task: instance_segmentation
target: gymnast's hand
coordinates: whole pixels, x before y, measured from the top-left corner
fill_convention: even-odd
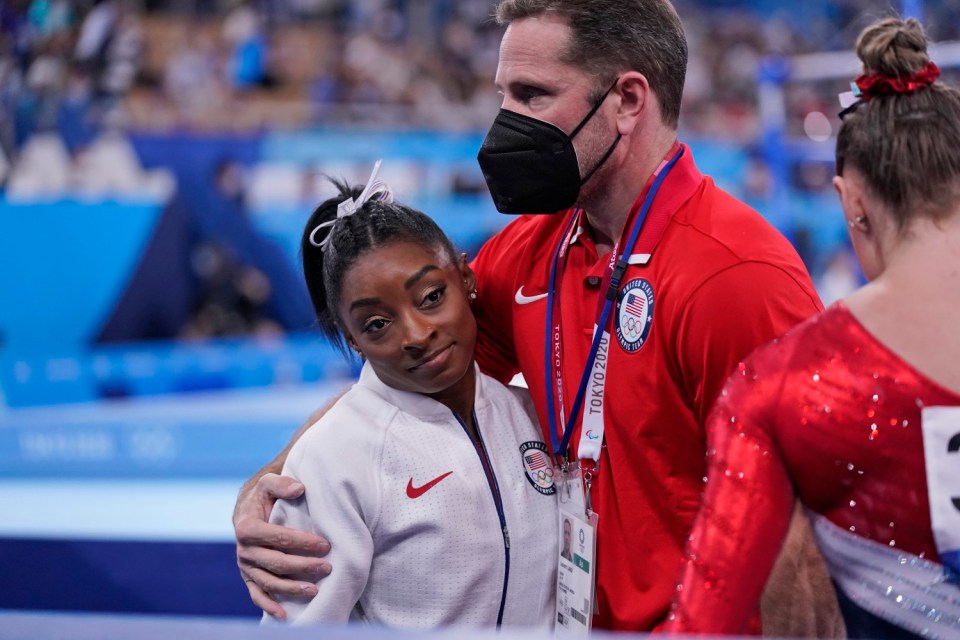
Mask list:
[[[254,604],[277,619],[286,619],[286,614],[281,605],[272,598],[270,594],[306,597],[317,595],[315,582],[331,573],[331,564],[320,558],[330,551],[330,543],[321,536],[268,523],[274,502],[278,499],[295,499],[304,493],[304,486],[296,480],[270,472],[261,472],[277,466],[273,462],[245,484],[239,495],[233,514],[233,521],[237,543],[237,560],[240,572]]]

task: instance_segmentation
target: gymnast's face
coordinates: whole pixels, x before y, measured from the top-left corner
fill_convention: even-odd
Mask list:
[[[364,355],[382,382],[397,389],[425,394],[445,404],[458,403],[468,393],[471,401],[474,387],[473,356],[477,333],[476,324],[467,296],[474,286],[475,278],[464,257],[454,263],[444,250],[412,242],[398,241],[372,249],[361,255],[344,275],[338,315],[348,343]]]

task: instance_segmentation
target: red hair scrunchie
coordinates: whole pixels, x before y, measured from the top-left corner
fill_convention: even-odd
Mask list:
[[[876,73],[859,75],[854,83],[859,90],[859,97],[866,101],[877,95],[911,93],[930,85],[941,75],[940,70],[934,62],[930,61],[924,67],[914,74],[903,78],[893,77]]]

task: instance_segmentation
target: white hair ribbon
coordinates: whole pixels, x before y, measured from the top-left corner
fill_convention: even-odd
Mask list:
[[[377,160],[364,189],[355,199],[348,198],[338,204],[336,218],[320,224],[313,229],[309,237],[310,243],[325,252],[329,245],[333,231],[332,227],[342,218],[352,215],[368,201],[375,198],[379,201],[387,203],[393,202],[393,192],[387,184],[375,178],[383,160]],[[330,229],[319,243],[316,239],[317,232],[326,228]]]

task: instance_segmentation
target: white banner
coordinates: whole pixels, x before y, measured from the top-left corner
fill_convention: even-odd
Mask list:
[[[960,574],[960,407],[924,407],[921,419],[931,518],[934,537],[942,563]]]

